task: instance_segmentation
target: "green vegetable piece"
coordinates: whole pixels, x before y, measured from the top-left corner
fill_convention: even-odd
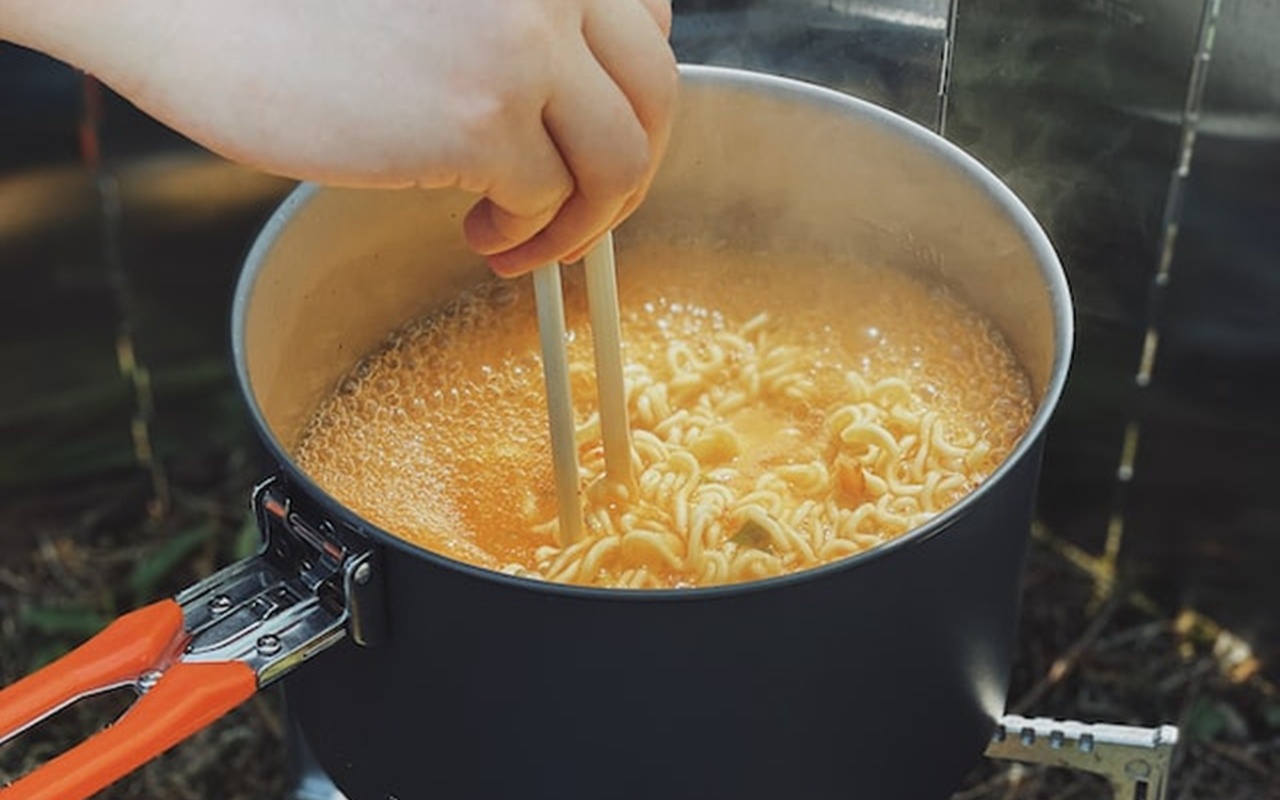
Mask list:
[[[747,547],[764,551],[772,552],[772,537],[767,529],[755,520],[747,519],[730,540],[742,547]]]

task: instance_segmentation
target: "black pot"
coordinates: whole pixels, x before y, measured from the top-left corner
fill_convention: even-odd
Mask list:
[[[292,517],[370,550],[362,607],[352,609],[352,623],[365,630],[292,673],[285,682],[290,706],[322,766],[352,799],[553,798],[852,798],[920,800],[946,797],[979,757],[1003,708],[1043,430],[1064,382],[1071,341],[1070,304],[1063,275],[1049,242],[1017,199],[978,163],[922,128],[866,103],[804,84],[737,71],[686,67],[681,109],[668,158],[643,209],[619,231],[619,263],[636,240],[709,241],[745,249],[850,255],[929,275],[946,283],[1002,330],[1030,376],[1040,404],[1029,432],[990,482],[929,524],[871,552],[802,574],[723,588],[663,591],[596,590],[518,579],[463,565],[395,538],[341,506],[294,465],[289,454],[302,421],[322,395],[393,327],[438,305],[487,272],[461,241],[459,221],[471,199],[450,192],[369,192],[303,187],[285,203],[254,246],[237,291],[233,332],[238,377],[263,437],[280,461]]]

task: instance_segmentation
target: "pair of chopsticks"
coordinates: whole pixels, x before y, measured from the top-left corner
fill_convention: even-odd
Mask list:
[[[559,540],[562,547],[580,540],[584,533],[583,512],[579,489],[579,473],[566,344],[566,331],[560,265],[553,262],[532,272],[548,403],[553,462],[560,523]],[[612,234],[608,233],[584,257],[587,297],[592,332],[607,482],[628,487],[632,482],[631,440],[623,379],[617,282]]]

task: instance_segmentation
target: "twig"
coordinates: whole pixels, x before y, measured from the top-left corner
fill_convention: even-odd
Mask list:
[[[1068,800],[1082,794],[1089,788],[1087,783],[1083,781],[1077,781],[1067,786],[1061,791],[1049,798],[1049,800]]]
[[[1076,641],[1061,655],[1053,663],[1048,671],[1013,707],[1013,713],[1023,714],[1040,701],[1047,692],[1059,683],[1074,670],[1080,660],[1110,622],[1120,604],[1118,595],[1112,595]]]
[[[1132,627],[1105,637],[1100,637],[1096,643],[1097,651],[1109,651],[1115,649],[1120,649],[1127,645],[1152,639],[1163,634],[1171,632],[1173,627],[1169,620],[1163,619]]]
[[[1203,741],[1201,745],[1211,752],[1262,779],[1269,785],[1280,787],[1280,774],[1260,763],[1245,750],[1241,748],[1222,743],[1210,741]]]
[[[26,594],[31,591],[33,583],[23,575],[14,572],[4,566],[0,566],[0,583],[10,588],[15,592],[19,594]]]
[[[272,736],[277,739],[283,739],[285,732],[283,723],[275,703],[265,695],[260,693],[254,696],[251,706],[255,714]]]
[[[1002,787],[1011,782],[1014,765],[1010,765],[989,778],[970,788],[957,793],[952,796],[951,800],[978,800],[993,791]]]

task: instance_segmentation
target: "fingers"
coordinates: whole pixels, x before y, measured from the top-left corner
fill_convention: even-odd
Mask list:
[[[574,178],[555,144],[544,127],[535,123],[529,127],[523,141],[508,145],[506,154],[488,153],[492,162],[501,165],[501,176],[484,191],[485,197],[470,210],[464,220],[464,234],[469,245],[483,256],[508,250],[527,241],[548,225],[574,191]]]
[[[553,260],[567,260],[570,252],[602,235],[646,174],[650,155],[648,137],[626,98],[607,75],[584,50],[583,59],[592,62],[589,67],[574,69],[574,83],[552,96],[544,112],[544,123],[574,179],[574,191],[548,226],[527,242],[514,249],[490,256],[489,263],[499,274],[512,275]]]
[[[669,138],[679,77],[675,57],[665,39],[670,33],[671,5],[667,0],[641,0],[642,7],[629,4],[612,4],[609,13],[589,18],[585,30],[591,50],[630,101],[637,116],[649,136],[650,151],[649,166],[640,183],[607,227],[611,230],[630,215],[642,201],[665,153]],[[595,242],[589,242],[566,257],[572,261],[582,257]],[[658,30],[647,27],[644,11],[654,17]]]
[[[657,24],[664,38],[670,37],[672,24],[672,0],[640,0]]]
[[[548,226],[527,242],[501,253],[489,252],[491,266],[501,274],[514,275],[553,260],[576,261],[597,239],[631,213],[642,199],[665,151],[678,77],[674,59],[654,8],[670,13],[666,0],[612,1],[594,6],[582,25],[585,45],[578,59],[569,59],[566,72],[544,111],[544,122],[573,178],[574,191]]]
[[[657,5],[665,10],[666,25],[656,29],[649,27],[641,6],[627,3],[611,3],[606,10],[588,17],[584,30],[590,50],[631,104],[634,112],[650,138],[650,178],[659,165],[669,137],[679,78],[675,57],[666,39],[670,24],[670,7],[666,0],[645,0],[646,6]]]

